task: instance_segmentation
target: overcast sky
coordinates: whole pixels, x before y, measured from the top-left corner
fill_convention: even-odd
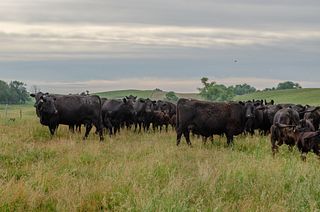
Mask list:
[[[246,82],[260,89],[274,86],[281,81],[288,80],[299,82],[304,87],[320,87],[320,0],[314,0],[182,0],[55,0],[0,0],[0,79],[8,81],[17,79],[26,82],[29,86],[37,85],[44,91],[59,93],[76,93],[86,90],[94,92],[118,89],[150,89],[157,88],[182,92],[194,92],[200,85],[200,77],[207,76],[212,80],[230,85]]]

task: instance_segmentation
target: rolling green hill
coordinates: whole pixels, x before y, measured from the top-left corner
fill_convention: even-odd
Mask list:
[[[299,89],[281,90],[271,91],[257,92],[250,94],[235,97],[234,100],[243,100],[241,101],[256,99],[267,99],[269,102],[272,98],[276,103],[290,103],[301,104],[306,105],[304,104],[315,105],[320,105],[320,88],[309,88],[305,89]]]
[[[237,96],[233,99],[236,101],[243,101],[255,99],[265,99],[269,101],[272,99],[277,103],[290,103],[303,104],[316,105],[320,105],[320,88],[308,88],[304,89],[295,89],[285,90],[265,91],[257,92],[245,95]],[[157,100],[160,99],[164,99],[167,92],[163,91],[151,90],[135,90],[125,90],[111,91],[98,93],[96,94],[100,96],[112,99],[113,98],[122,98],[130,95],[137,96],[140,98],[148,98]],[[177,96],[181,98],[186,98],[201,99],[201,97],[196,93],[176,93]]]
[[[157,100],[160,99],[164,99],[167,92],[163,91],[153,90],[138,90],[131,89],[127,90],[124,90],[112,91],[96,93],[98,95],[102,97],[113,99],[111,98],[122,98],[129,95],[138,96],[138,98],[148,98]],[[194,93],[176,93],[177,96],[181,98],[193,98],[198,99],[200,98],[198,94]]]

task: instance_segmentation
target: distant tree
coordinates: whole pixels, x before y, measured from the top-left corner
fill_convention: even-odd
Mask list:
[[[9,97],[10,93],[8,84],[5,82],[0,80],[0,103],[3,104],[8,104],[9,102]]]
[[[18,81],[11,81],[9,85],[10,95],[10,103],[15,104],[25,104],[29,99],[29,95],[26,88],[26,84],[22,82]]]
[[[203,88],[198,88],[199,91],[201,96],[205,99],[211,101],[222,101],[231,100],[234,96],[234,89],[232,86],[228,87],[224,86],[226,85],[218,84],[214,81],[212,82],[207,82],[210,80],[206,77],[204,77],[201,79],[202,85],[203,83]]]
[[[158,88],[157,88],[153,90],[157,92],[162,92],[162,90]]]
[[[291,81],[284,81],[286,82],[279,83],[276,89],[278,90],[293,89],[301,89],[302,87],[297,83],[295,83]]]
[[[22,83],[24,82],[17,81],[13,81],[8,84],[5,82],[0,80],[0,103],[3,104],[22,104],[27,103],[25,102],[29,100],[29,95],[26,88],[26,84]]]
[[[236,85],[234,88],[234,94],[237,95],[242,95],[255,92],[257,91],[256,88],[253,87],[245,83],[245,84]]]
[[[167,93],[166,92],[165,99],[172,102],[177,102],[179,98],[176,96],[175,92],[171,91]]]

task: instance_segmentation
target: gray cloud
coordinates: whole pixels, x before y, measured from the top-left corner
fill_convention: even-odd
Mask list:
[[[122,86],[139,87],[136,82],[137,78],[144,78],[153,82],[157,79],[164,85],[163,89],[174,89],[174,81],[183,80],[176,89],[189,91],[189,87],[196,85],[202,76],[209,76],[213,79],[219,79],[227,84],[232,80],[239,82],[244,79],[263,85],[281,80],[293,80],[301,82],[306,86],[320,86],[313,80],[320,77],[319,67],[320,23],[320,2],[316,0],[272,0],[268,1],[256,0],[200,0],[165,0],[161,1],[151,0],[106,1],[102,0],[5,0],[0,2],[0,73],[3,79],[18,79],[45,85],[47,89],[60,87],[67,92],[81,85],[90,86],[94,89],[102,88],[107,89],[118,88]],[[119,84],[105,83],[111,80]],[[240,62],[234,64],[235,59]]]

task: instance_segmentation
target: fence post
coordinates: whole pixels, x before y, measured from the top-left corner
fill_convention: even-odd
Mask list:
[[[22,109],[20,109],[20,119],[22,119]]]
[[[5,111],[5,118],[7,119],[8,105],[9,104],[6,104]]]

